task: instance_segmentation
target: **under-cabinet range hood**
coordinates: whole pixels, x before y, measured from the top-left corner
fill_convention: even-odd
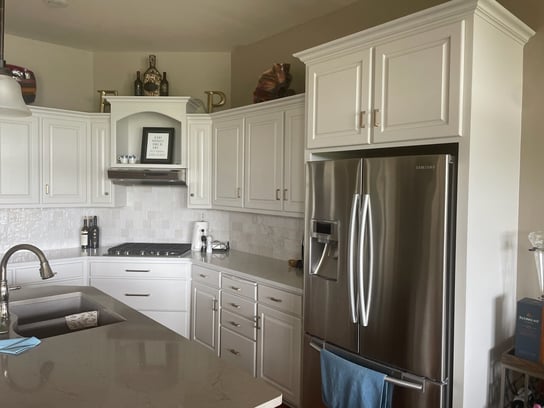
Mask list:
[[[186,169],[175,169],[123,168],[110,168],[108,171],[108,177],[114,184],[133,185],[177,185],[186,186]]]

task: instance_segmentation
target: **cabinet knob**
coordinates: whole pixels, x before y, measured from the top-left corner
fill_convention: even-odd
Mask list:
[[[105,191],[107,192],[104,192],[105,197],[106,196],[109,196],[109,192]]]
[[[193,197],[194,197],[194,193],[190,193],[190,196]]]

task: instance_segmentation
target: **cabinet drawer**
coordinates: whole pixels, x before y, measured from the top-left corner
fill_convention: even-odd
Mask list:
[[[224,328],[221,328],[221,347],[220,356],[227,361],[233,363],[249,372],[254,376],[256,375],[256,342],[243,337]]]
[[[141,262],[90,262],[90,273],[91,277],[95,276],[106,277],[143,278],[153,278],[157,277],[174,278],[181,278],[190,279],[190,263],[163,263]]]
[[[244,318],[240,316],[225,310],[221,310],[221,326],[225,327],[250,339],[256,340],[256,324],[254,319],[249,320]]]
[[[220,284],[220,272],[215,270],[210,269],[201,267],[193,264],[192,269],[192,280],[211,286],[219,288]]]
[[[221,280],[221,287],[223,291],[256,300],[257,287],[256,283],[251,281],[235,277],[228,275],[222,275]]]
[[[147,279],[134,279],[128,280],[122,279],[91,278],[91,285],[103,291],[118,300],[137,310],[179,311],[187,311],[189,303],[188,298],[189,290],[188,281],[184,280],[163,280],[155,281]]]
[[[294,314],[301,317],[302,305],[302,300],[301,296],[271,287],[259,285],[258,292],[258,299],[259,303],[268,305],[278,310]]]
[[[223,310],[227,310],[234,313],[251,320],[255,319],[256,313],[256,303],[252,301],[227,293],[223,292],[221,295],[221,307]]]
[[[62,280],[79,281],[79,283],[72,283],[79,285],[86,285],[84,282],[84,267],[83,262],[77,262],[57,264],[50,262],[51,268],[55,275],[53,278],[46,280],[41,280],[39,272],[40,264],[36,263],[32,265],[21,267],[17,267],[13,269],[13,279],[10,285],[23,285],[31,283],[41,283],[56,284],[53,282]]]

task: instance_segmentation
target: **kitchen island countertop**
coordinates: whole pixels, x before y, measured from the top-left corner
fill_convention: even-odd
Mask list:
[[[10,293],[12,305],[19,300],[76,292],[80,292],[126,319],[122,322],[43,339],[39,346],[16,356],[0,354],[0,360],[3,376],[0,380],[1,405],[6,407],[45,408],[77,407],[82,408],[212,408],[275,407],[281,404],[281,393],[264,382],[231,365],[196,343],[188,340],[92,287],[71,286],[49,286],[40,288],[26,288]]]

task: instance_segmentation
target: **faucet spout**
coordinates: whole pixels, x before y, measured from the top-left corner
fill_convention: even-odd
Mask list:
[[[52,278],[54,274],[44,253],[36,246],[29,244],[20,244],[12,247],[6,251],[0,262],[0,334],[7,333],[9,330],[9,307],[8,303],[9,299],[9,293],[7,279],[7,264],[12,255],[16,252],[22,250],[26,250],[35,254],[38,258],[40,262],[40,275],[42,279],[47,279]]]

